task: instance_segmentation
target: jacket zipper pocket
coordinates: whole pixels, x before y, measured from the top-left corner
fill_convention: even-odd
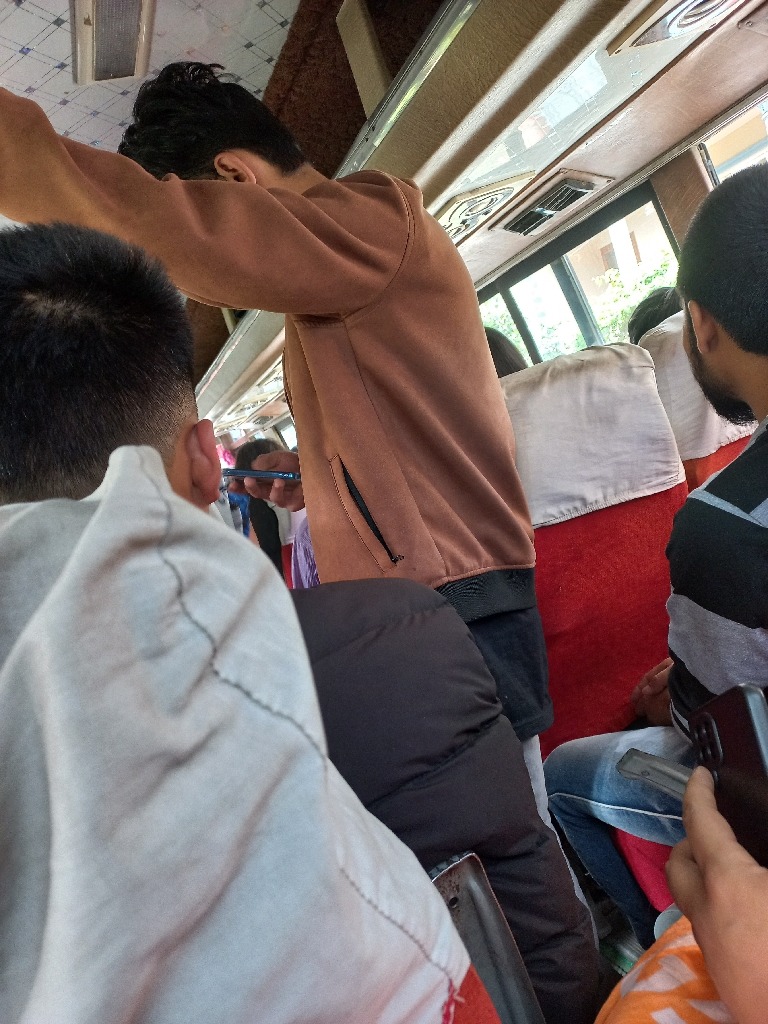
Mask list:
[[[392,563],[395,564],[401,560],[403,556],[394,554],[384,539],[382,534],[378,526],[372,516],[360,492],[351,477],[346,467],[340,459],[339,461],[341,465],[346,485],[349,492],[356,506],[369,528],[383,548]]]

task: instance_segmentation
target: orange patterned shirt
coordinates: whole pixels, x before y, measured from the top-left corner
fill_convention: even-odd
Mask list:
[[[714,1024],[736,1024],[735,1020],[721,1000],[707,971],[701,951],[694,939],[690,922],[682,917],[644,954],[632,970],[615,988],[594,1024]]]

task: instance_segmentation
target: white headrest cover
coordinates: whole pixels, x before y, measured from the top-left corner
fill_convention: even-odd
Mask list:
[[[671,424],[681,458],[685,460],[707,456],[728,444],[753,432],[758,424],[734,425],[718,416],[703,394],[694,378],[683,345],[684,312],[680,311],[644,335],[638,345],[649,351],[654,361],[659,394]]]
[[[648,353],[631,345],[621,344],[589,349],[557,358],[503,378],[501,384],[517,440],[517,465],[527,496],[534,527],[560,522],[609,506],[670,488],[685,479],[670,426],[658,395],[652,361]]]

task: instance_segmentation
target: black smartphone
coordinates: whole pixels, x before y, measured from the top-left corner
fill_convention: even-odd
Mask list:
[[[224,478],[244,478],[264,480],[284,480],[297,482],[301,480],[301,475],[296,473],[262,470],[243,470],[232,468],[226,468],[222,470]]]
[[[718,808],[729,823],[741,845],[763,866],[768,867],[768,707],[762,688],[750,685],[742,685],[730,689],[707,703],[690,716],[689,727],[700,763],[709,769],[715,781],[715,792]]]
[[[665,793],[682,801],[687,783],[693,770],[662,757],[644,752],[634,748],[629,748],[618,762],[617,769],[623,777],[647,782]]]

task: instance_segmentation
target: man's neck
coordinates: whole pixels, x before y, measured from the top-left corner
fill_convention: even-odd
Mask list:
[[[768,358],[756,357],[752,362],[751,373],[740,380],[738,389],[739,397],[749,405],[752,410],[757,421],[762,422],[768,415]]]
[[[315,186],[327,182],[328,178],[308,163],[289,174],[282,174],[277,168],[271,181],[265,182],[265,187],[272,189],[283,189],[302,194]]]

